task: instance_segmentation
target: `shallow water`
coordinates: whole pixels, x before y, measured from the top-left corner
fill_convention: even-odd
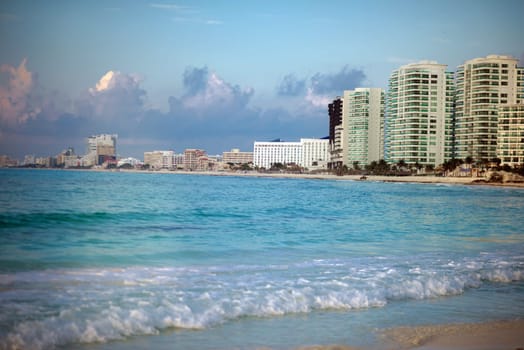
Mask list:
[[[21,345],[27,348],[83,347],[115,349],[133,347],[220,349],[254,349],[261,346],[284,349],[313,344],[375,345],[374,331],[384,327],[451,322],[473,322],[521,317],[524,313],[524,234],[521,223],[524,200],[524,189],[440,185],[280,179],[161,174],[25,170],[0,169],[0,349]]]

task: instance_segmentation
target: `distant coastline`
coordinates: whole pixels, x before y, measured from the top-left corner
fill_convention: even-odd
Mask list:
[[[349,181],[376,182],[410,183],[429,184],[464,185],[480,186],[488,186],[507,187],[524,188],[524,182],[489,182],[485,177],[473,177],[467,176],[461,177],[424,175],[394,176],[372,175],[340,175],[321,173],[316,174],[306,173],[300,173],[241,171],[195,171],[175,170],[177,171],[163,170],[154,171],[148,170],[122,169],[76,169],[72,168],[64,169],[50,169],[44,168],[42,170],[99,172],[161,174],[195,175],[206,176],[225,176],[248,177],[271,178],[303,179],[326,180]]]

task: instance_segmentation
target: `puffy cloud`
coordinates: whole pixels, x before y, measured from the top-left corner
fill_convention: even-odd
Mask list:
[[[366,78],[365,71],[358,69],[351,69],[346,65],[335,73],[317,73],[309,78],[298,79],[294,74],[289,74],[284,77],[276,89],[279,96],[303,96],[304,100],[311,106],[315,108],[327,108],[327,104],[337,95],[341,95],[344,90],[349,90],[363,86]]]
[[[306,79],[299,79],[293,74],[287,74],[282,80],[277,88],[277,94],[281,96],[298,96],[303,94],[306,90]]]
[[[94,87],[88,89],[87,93],[76,102],[77,113],[84,116],[106,119],[117,119],[121,118],[125,119],[134,118],[141,116],[144,110],[146,102],[146,91],[140,87],[140,80],[138,76],[111,70],[104,74],[99,80]]]
[[[319,73],[315,74],[311,79],[311,85],[312,89],[315,94],[321,94],[334,93],[339,94],[345,90],[350,90],[360,86],[364,83],[366,76],[362,70],[356,69],[350,69],[346,64],[339,72],[331,74]]]
[[[222,110],[241,109],[245,108],[254,93],[253,88],[248,88],[242,89],[240,86],[231,84],[222,79],[215,73],[210,73],[206,67],[201,68],[187,68],[183,77],[183,82],[185,90],[185,94],[179,99],[171,97],[169,101],[172,109],[182,107],[188,109],[192,109],[199,113],[207,113],[209,109],[218,109]]]
[[[0,71],[5,77],[5,83],[0,84],[0,121],[8,125],[12,126],[23,123],[30,119],[35,118],[37,114],[41,112],[41,108],[32,98],[32,94],[35,84],[35,79],[32,73],[27,70],[26,65],[26,59],[23,59],[19,66],[15,67],[5,64],[0,67]]]

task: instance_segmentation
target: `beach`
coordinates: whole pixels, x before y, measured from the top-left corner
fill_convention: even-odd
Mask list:
[[[306,173],[291,173],[243,171],[236,172],[226,171],[188,171],[178,170],[176,171],[157,171],[160,173],[166,173],[190,175],[227,176],[274,178],[307,179],[350,181],[389,182],[412,183],[441,184],[474,185],[504,186],[515,187],[520,187],[524,188],[524,182],[488,182],[486,178],[482,177],[475,177],[465,176],[461,177],[453,176],[417,175],[403,176],[357,175],[337,175],[325,173],[316,174]],[[142,172],[144,171],[126,170],[121,170],[125,172]]]
[[[372,349],[355,347],[348,345],[316,345],[301,347],[294,350],[411,350],[524,350],[524,320],[505,320],[480,323],[452,324],[445,324],[409,327],[400,327],[378,331],[379,335],[383,342]]]
[[[524,320],[514,320],[510,321],[498,321],[482,323],[462,324],[451,324],[410,327],[401,327],[383,331],[382,335],[388,345],[388,348],[397,349],[442,350],[456,350],[460,349],[465,350],[511,350],[524,349]]]

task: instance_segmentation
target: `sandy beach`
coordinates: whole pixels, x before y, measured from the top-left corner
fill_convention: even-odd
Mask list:
[[[524,188],[524,182],[506,182],[502,183],[488,182],[482,177],[460,177],[424,176],[387,176],[367,175],[364,180],[361,175],[345,175],[341,176],[330,174],[305,174],[282,173],[244,172],[210,171],[205,172],[191,171],[159,171],[164,173],[195,175],[220,176],[235,176],[242,177],[246,176],[255,177],[280,178],[301,179],[336,180],[342,181],[346,180],[351,181],[391,182],[412,183],[443,184],[476,185],[502,186],[515,187],[520,187]]]
[[[513,320],[511,321],[498,321],[474,324],[456,324],[434,325],[411,327],[402,327],[378,331],[379,335],[383,342],[375,348],[368,350],[492,350],[524,350],[524,320]],[[361,348],[344,345],[314,345],[302,347],[295,350],[367,350]]]
[[[443,350],[456,350],[460,349],[465,350],[473,349],[480,350],[511,350],[524,349],[524,320],[514,320],[512,321],[503,321],[489,322],[477,324],[461,324],[439,325],[412,327],[403,327],[386,330],[382,334],[389,348],[394,349]]]

